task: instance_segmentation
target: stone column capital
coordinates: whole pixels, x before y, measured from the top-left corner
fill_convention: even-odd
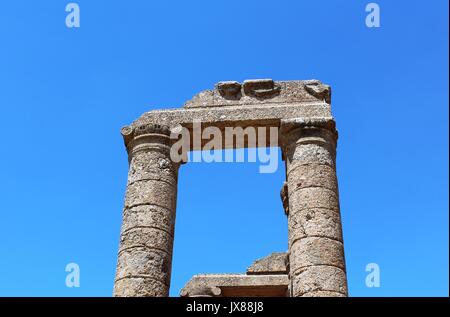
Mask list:
[[[330,144],[335,148],[337,144],[338,134],[334,119],[330,117],[331,118],[319,118],[303,119],[299,118],[293,119],[281,120],[280,125],[280,130],[279,143],[282,150],[283,158],[284,160],[289,153],[289,149],[295,144],[302,143],[306,144],[311,143]]]
[[[282,137],[287,136],[292,133],[300,133],[300,134],[306,130],[311,129],[320,129],[327,130],[333,134],[334,134],[336,139],[338,138],[335,121],[333,118],[312,118],[308,119],[296,118],[294,119],[284,119],[280,121],[280,133]]]
[[[127,151],[130,157],[135,153],[142,150],[155,148],[153,146],[161,146],[170,148],[171,144],[170,135],[171,131],[169,126],[152,123],[147,123],[136,126],[126,126],[121,129],[121,134],[122,134]]]

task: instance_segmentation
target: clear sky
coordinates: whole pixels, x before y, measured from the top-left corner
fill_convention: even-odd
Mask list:
[[[196,1],[77,1],[81,10],[80,28],[67,28],[65,7],[69,0],[29,1],[3,1],[0,7],[0,113],[3,135],[0,150],[0,295],[51,296],[108,296],[112,293],[128,164],[120,129],[148,110],[178,107],[198,91],[212,88],[217,81],[256,78],[272,78],[276,80],[319,79],[333,87],[333,110],[340,133],[337,163],[349,289],[351,296],[448,296],[449,244],[448,153],[448,1],[377,1],[381,9],[381,27],[366,28],[366,1],[323,0],[319,1],[244,1],[240,0]],[[180,172],[171,295],[177,296],[181,287],[196,273],[242,272],[256,259],[273,252],[287,250],[287,223],[278,194],[285,176],[283,164],[275,174],[259,174],[257,163],[192,163],[182,166]],[[380,288],[367,288],[365,283],[367,263],[378,263],[381,274]],[[80,265],[80,288],[67,288],[65,267],[70,261]]]

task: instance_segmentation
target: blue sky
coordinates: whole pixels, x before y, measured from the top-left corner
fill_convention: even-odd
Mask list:
[[[122,207],[128,167],[127,157],[119,130],[150,109],[179,107],[195,93],[212,87],[220,80],[243,80],[249,78],[272,78],[276,80],[319,79],[333,87],[333,110],[340,133],[337,162],[349,288],[351,296],[448,296],[448,218],[449,210],[448,187],[448,1],[377,1],[381,9],[381,28],[366,28],[365,23],[367,1],[322,0],[318,1],[99,1],[80,0],[81,28],[69,30],[65,25],[67,0],[37,1],[3,1],[0,10],[0,111],[3,134],[0,158],[1,229],[0,234],[0,296],[111,296],[117,256]],[[285,176],[283,165],[275,174],[259,174],[257,163],[194,163],[181,166],[171,293],[174,297],[194,273],[241,272],[256,259],[272,252],[287,250],[287,223],[278,194]],[[381,288],[367,288],[365,266],[372,261],[380,265]],[[67,288],[65,266],[71,262],[79,263],[81,276],[79,288]]]

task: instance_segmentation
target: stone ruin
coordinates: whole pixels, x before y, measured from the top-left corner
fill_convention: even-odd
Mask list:
[[[192,131],[194,121],[201,121],[203,128],[216,127],[222,130],[226,127],[254,127],[277,128],[279,132],[277,143],[281,149],[286,171],[286,181],[281,186],[281,201],[288,220],[288,253],[274,253],[257,261],[247,269],[246,274],[209,274],[195,275],[181,291],[181,296],[189,297],[266,296],[295,297],[305,296],[328,297],[347,297],[347,284],[336,172],[336,148],[338,136],[331,110],[331,88],[317,80],[291,81],[277,81],[263,79],[240,82],[219,82],[214,89],[201,92],[179,109],[159,110],[147,112],[121,131],[129,157],[129,168],[114,289],[114,296],[169,296],[177,191],[178,170],[182,162],[174,162],[170,155],[171,147],[177,140],[170,137],[172,130],[182,127]],[[246,143],[224,143],[223,148],[248,147]],[[200,150],[203,145],[190,142],[190,150]]]
[[[289,297],[289,284],[287,260],[287,253],[273,253],[270,255],[256,261],[248,268],[246,274],[200,274],[193,276],[181,291],[180,295],[183,297]]]

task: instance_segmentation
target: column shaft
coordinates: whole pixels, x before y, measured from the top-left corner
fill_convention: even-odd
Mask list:
[[[170,283],[177,191],[177,185],[178,165],[172,162],[170,158],[170,141],[168,129],[155,125],[146,125],[138,128],[134,131],[127,130],[123,131],[127,146],[130,161],[127,187],[120,238],[120,243],[114,291],[114,296],[168,296]],[[127,144],[127,138],[131,139]]]
[[[288,201],[289,251],[289,267],[291,296],[347,296],[347,284],[341,224],[337,181],[335,167],[337,133],[332,120],[314,122],[298,122],[282,124],[283,152],[286,163],[286,170]]]

